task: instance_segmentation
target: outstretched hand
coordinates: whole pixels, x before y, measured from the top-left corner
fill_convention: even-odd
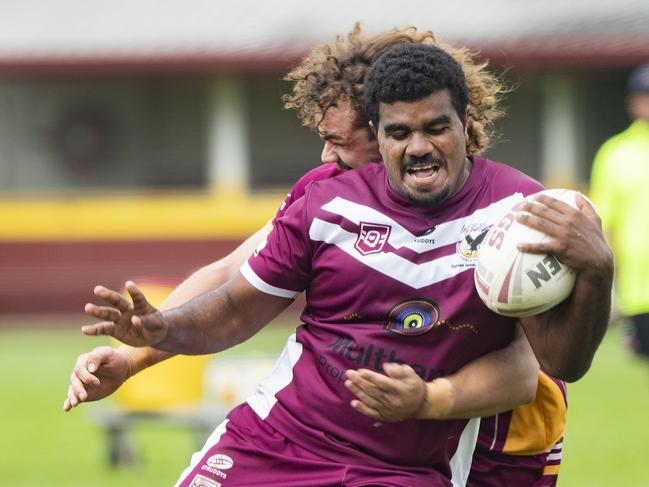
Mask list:
[[[81,355],[77,358],[74,369],[71,373],[67,396],[63,404],[63,410],[67,412],[82,403],[103,399],[118,389],[121,385],[131,374],[131,368],[127,357],[118,350],[114,348],[103,346]]]
[[[137,347],[154,345],[164,339],[167,333],[167,326],[158,310],[149,303],[144,295],[133,282],[128,281],[125,286],[132,301],[130,301],[116,291],[100,286],[95,287],[94,294],[105,301],[110,306],[98,306],[88,302],[85,307],[86,314],[104,321],[91,325],[82,326],[82,333],[89,336],[104,335],[112,336],[126,344]]]
[[[427,385],[410,366],[396,363],[386,363],[382,366],[388,376],[366,369],[348,370],[345,385],[357,398],[351,401],[352,407],[359,412],[372,418],[385,421],[399,421],[416,417],[425,406],[427,393]]]

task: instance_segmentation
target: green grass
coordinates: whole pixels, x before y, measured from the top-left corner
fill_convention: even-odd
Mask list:
[[[0,399],[0,477],[2,484],[14,487],[46,485],[50,487],[73,486],[111,486],[172,485],[197,446],[194,435],[182,428],[145,423],[135,428],[132,435],[140,460],[134,467],[115,469],[107,467],[104,435],[92,420],[97,405],[85,405],[65,415],[61,409],[67,386],[68,376],[77,355],[104,341],[81,336],[77,328],[43,328],[39,322],[15,321],[10,329],[0,329],[0,384],[2,388]],[[564,446],[564,460],[559,483],[561,487],[595,487],[599,486],[636,487],[649,485],[649,462],[645,459],[649,434],[649,375],[644,365],[630,357],[623,345],[618,328],[612,328],[599,351],[592,369],[583,380],[570,386],[568,429]],[[242,346],[237,351],[280,350],[289,328],[273,325]]]
[[[645,487],[649,485],[649,463],[646,456],[649,451],[649,370],[648,365],[629,355],[619,327],[612,327],[597,353],[592,369],[582,380],[569,386],[569,400],[568,427],[564,443],[563,462],[559,478],[561,487]]]
[[[139,456],[136,466],[113,469],[108,466],[105,436],[92,419],[102,405],[94,404],[84,405],[66,414],[62,411],[69,375],[77,355],[108,341],[83,337],[77,328],[30,328],[31,322],[16,320],[9,329],[0,329],[0,384],[2,388],[0,399],[0,485],[16,487],[133,486],[158,486],[173,485],[182,470],[188,465],[191,454],[199,447],[195,434],[183,428],[144,422],[136,427],[131,437]],[[237,347],[233,351],[251,352],[269,350],[280,351],[291,329],[274,325],[268,327],[250,341]]]

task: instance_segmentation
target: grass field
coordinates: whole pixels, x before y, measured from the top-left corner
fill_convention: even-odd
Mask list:
[[[102,341],[81,336],[77,328],[43,328],[41,322],[15,321],[10,328],[0,329],[0,383],[2,387],[0,414],[2,429],[0,436],[0,484],[14,487],[111,486],[171,486],[196,446],[196,440],[191,433],[181,428],[148,423],[138,426],[132,435],[141,460],[133,467],[114,469],[107,467],[104,436],[92,419],[97,405],[87,405],[65,415],[61,409],[67,386],[67,378],[76,356]],[[649,377],[642,364],[629,357],[622,343],[619,329],[612,328],[599,351],[592,370],[582,381],[569,387],[569,424],[564,447],[564,460],[559,483],[560,487],[649,487],[649,462],[645,459],[649,448]],[[273,324],[238,351],[280,350],[288,332],[286,326]]]

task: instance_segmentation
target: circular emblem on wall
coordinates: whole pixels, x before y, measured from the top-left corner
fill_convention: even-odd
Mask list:
[[[394,334],[416,336],[425,333],[433,327],[439,321],[440,312],[438,304],[430,300],[423,298],[415,298],[400,303],[394,306],[388,313],[387,318],[386,329]]]
[[[117,125],[112,111],[108,107],[94,106],[82,106],[65,111],[57,122],[53,131],[53,138],[54,152],[59,160],[68,168],[76,172],[90,173],[111,168],[108,162],[117,144]]]

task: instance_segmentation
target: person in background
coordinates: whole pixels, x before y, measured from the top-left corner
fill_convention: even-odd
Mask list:
[[[649,226],[646,221],[649,205],[649,63],[636,67],[629,76],[627,84],[627,110],[632,122],[624,131],[610,138],[600,147],[593,162],[590,185],[590,197],[598,210],[616,257],[616,283],[615,288],[617,309],[627,318],[631,332],[631,343],[634,351],[647,362],[649,358],[649,254],[646,249],[649,238]]]

